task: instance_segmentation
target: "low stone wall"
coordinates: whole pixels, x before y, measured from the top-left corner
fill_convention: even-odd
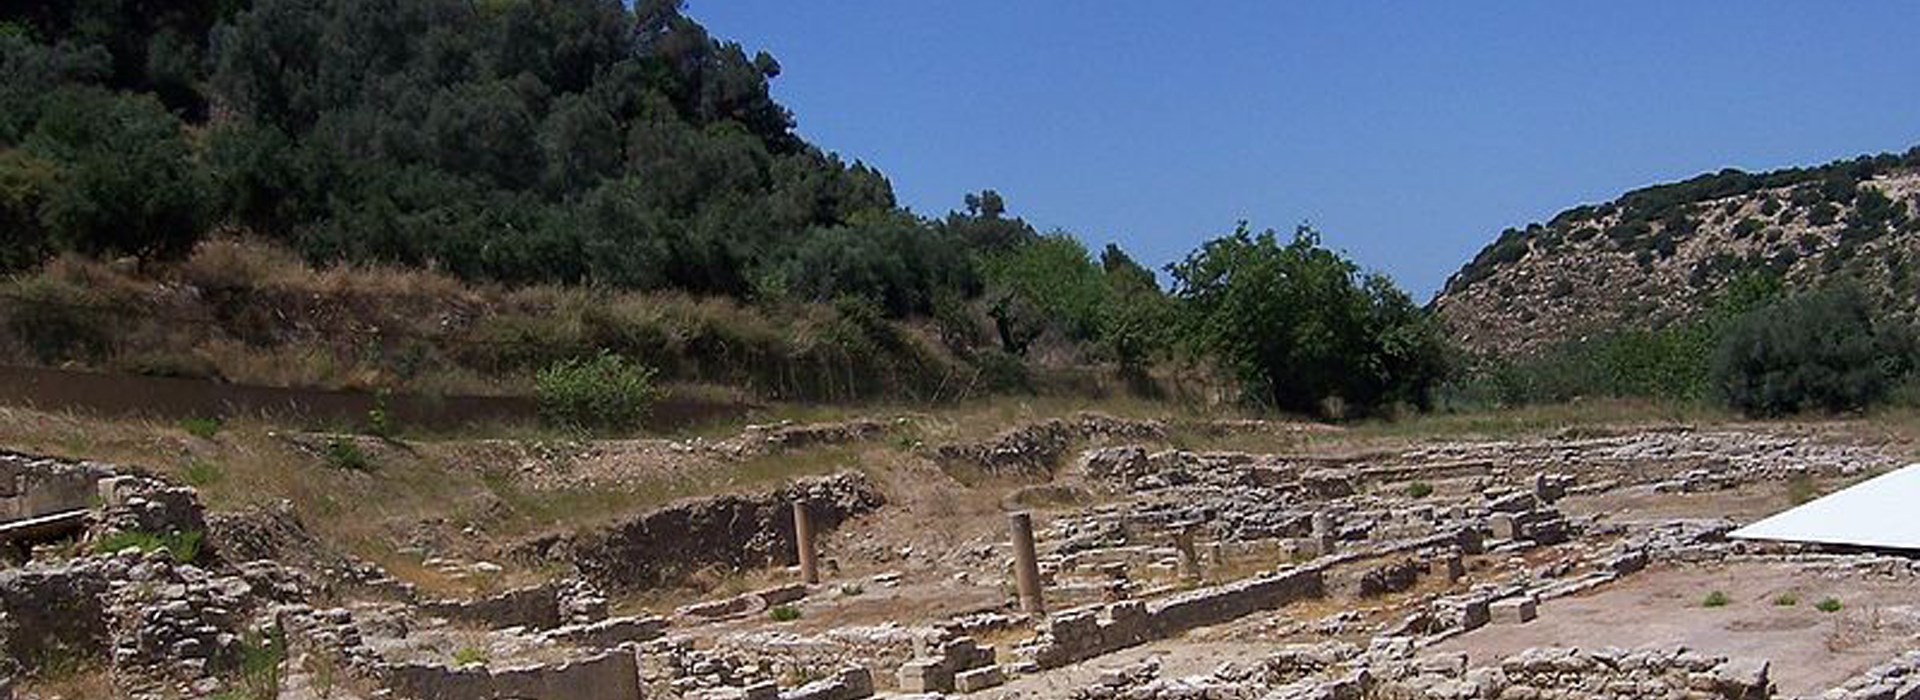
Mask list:
[[[45,665],[84,659],[103,659],[111,643],[106,612],[107,579],[93,559],[81,563],[50,566],[31,564],[24,568],[0,571],[0,649],[4,649],[6,658],[21,671],[35,672]]]
[[[1090,609],[1063,612],[1046,621],[1035,641],[1015,652],[1042,668],[1055,668],[1154,640],[1165,638],[1193,628],[1228,622],[1258,611],[1274,609],[1300,599],[1317,597],[1323,594],[1323,571],[1317,567],[1302,567],[1178,594],[1152,602],[1128,601]]]
[[[1849,679],[1821,696],[1822,700],[1906,700],[1920,696],[1920,651],[1908,651]]]
[[[415,700],[632,700],[641,697],[635,649],[623,647],[577,660],[555,664],[496,669],[479,666],[453,667],[437,664],[387,664],[374,671],[384,686],[391,689],[397,697]]]
[[[1768,664],[1704,655],[1681,648],[1645,649],[1640,650],[1535,648],[1507,658],[1493,666],[1468,669],[1464,655],[1426,657],[1376,674],[1385,679],[1374,688],[1371,696],[1385,700],[1533,698],[1684,698],[1688,700],[1766,700],[1772,693]]]
[[[512,557],[534,564],[560,563],[573,565],[591,583],[614,592],[673,584],[699,570],[712,567],[740,570],[778,565],[791,565],[797,561],[791,507],[795,501],[807,503],[817,530],[831,530],[846,520],[878,509],[886,501],[868,478],[855,471],[827,477],[802,480],[780,490],[749,496],[729,495],[685,501],[589,533],[552,535],[523,543],[511,550]]]
[[[1050,476],[1060,464],[1075,441],[1099,437],[1137,440],[1166,438],[1167,426],[1157,421],[1132,421],[1092,412],[1081,412],[1068,419],[1053,419],[1011,428],[985,440],[942,445],[932,449],[932,457],[944,464],[970,467],[990,475],[1027,477]]]
[[[88,507],[96,493],[95,482],[114,473],[110,467],[87,462],[74,462],[14,453],[0,453],[0,522],[4,522]]]

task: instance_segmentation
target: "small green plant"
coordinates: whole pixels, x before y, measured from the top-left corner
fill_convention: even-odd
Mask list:
[[[1721,591],[1715,590],[1706,595],[1702,603],[1702,607],[1713,608],[1726,607],[1731,601],[1728,595]]]
[[[774,606],[769,609],[769,616],[773,621],[780,622],[787,622],[797,620],[802,617],[802,611],[795,606],[782,604]]]
[[[590,358],[562,360],[539,372],[536,378],[536,392],[540,415],[549,425],[576,430],[610,429],[615,430],[634,428],[647,414],[658,394],[653,382],[656,372],[652,368],[630,362],[621,356],[603,352]]]
[[[179,425],[184,431],[193,436],[207,440],[213,440],[224,426],[223,420],[217,417],[188,417],[180,420]]]
[[[1830,613],[1840,611],[1843,607],[1842,602],[1836,598],[1828,597],[1815,604],[1815,608],[1822,612]]]
[[[1773,605],[1781,607],[1790,607],[1795,606],[1799,603],[1797,595],[1791,592],[1787,592],[1776,596],[1773,600]]]
[[[1434,492],[1434,488],[1429,484],[1423,481],[1416,481],[1406,486],[1406,496],[1417,499],[1429,496]]]
[[[202,533],[195,531],[164,533],[155,533],[133,530],[121,530],[104,535],[93,543],[92,552],[104,554],[122,551],[130,548],[145,552],[165,551],[178,563],[189,563],[198,559],[203,539]]]
[[[466,646],[455,651],[452,656],[453,663],[458,666],[483,665],[490,661],[486,650],[471,646]]]
[[[368,412],[367,417],[368,431],[372,435],[386,439],[391,439],[397,436],[397,427],[393,421],[389,407],[389,393],[383,390],[375,394],[374,405]]]
[[[287,650],[284,633],[277,628],[264,632],[249,632],[243,638],[240,651],[240,664],[238,670],[238,685],[243,697],[249,700],[272,700],[280,697],[284,664],[287,658]]]
[[[222,470],[218,465],[206,460],[198,459],[190,459],[183,470],[183,479],[189,485],[197,488],[209,486],[220,481],[224,475]]]
[[[329,466],[334,468],[355,471],[371,471],[373,465],[371,457],[355,442],[345,439],[336,438],[328,441],[323,451],[323,456]]]

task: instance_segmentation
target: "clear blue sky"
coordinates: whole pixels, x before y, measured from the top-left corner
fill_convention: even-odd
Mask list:
[[[1920,141],[1920,2],[1248,2],[796,0],[690,0],[686,11],[719,36],[774,53],[786,70],[773,87],[811,141],[886,171],[903,203],[926,215],[959,208],[963,193],[991,187],[1038,227],[1071,230],[1095,247],[1114,240],[1156,268],[1244,220],[1283,231],[1307,221],[1366,267],[1388,272],[1421,300],[1502,228],[1540,220],[1577,203],[1609,199],[1626,189],[1730,166],[1756,170],[1908,148]]]

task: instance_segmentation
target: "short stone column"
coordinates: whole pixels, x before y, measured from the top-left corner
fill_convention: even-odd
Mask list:
[[[1009,524],[1015,558],[1014,571],[1019,593],[1021,608],[1024,612],[1036,614],[1045,613],[1045,607],[1033,532],[1032,517],[1029,512],[1016,512],[1009,515]]]
[[[1202,571],[1200,559],[1195,543],[1195,528],[1186,525],[1175,532],[1173,542],[1178,558],[1178,573],[1181,579],[1189,581],[1197,580],[1202,577]]]
[[[803,501],[797,500],[792,504],[795,538],[801,575],[804,582],[808,584],[819,584],[819,576],[813,526],[807,504]]]

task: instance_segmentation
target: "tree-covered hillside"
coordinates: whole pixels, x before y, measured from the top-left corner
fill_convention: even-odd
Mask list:
[[[950,394],[1037,363],[1107,366],[1147,387],[1151,363],[1173,357],[1232,371],[1257,403],[1314,412],[1334,398],[1361,412],[1393,400],[1423,403],[1440,367],[1408,353],[1438,354],[1424,315],[1395,290],[1305,236],[1284,249],[1268,237],[1235,256],[1225,242],[1196,252],[1173,293],[1117,246],[1096,253],[1071,233],[1035,231],[993,190],[964,195],[964,208],[934,219],[901,208],[882,173],[805,142],[767,88],[782,70],[775,58],[710,35],[669,0],[338,0],[93,0],[0,7],[0,267],[17,273],[0,296],[14,358],[247,378],[286,355],[327,348],[319,377],[410,377],[431,366],[455,373],[522,374],[578,356],[618,351],[665,370],[669,380],[747,382],[783,398]],[[498,291],[566,287],[565,294],[487,292],[488,306],[525,327],[462,316],[426,326],[328,301],[313,318],[274,300],[321,285],[325,269],[425,268]],[[706,322],[612,321],[594,305],[640,310],[651,292],[703,300],[666,307],[712,309],[707,300],[747,306],[752,312],[702,311],[745,328],[779,328],[777,342],[747,342]],[[1281,328],[1291,318],[1364,323],[1333,342]],[[813,368],[888,377],[850,377],[818,392],[795,378]],[[210,316],[193,334],[154,324],[162,313]],[[1239,278],[1220,265],[1261,265],[1276,276]],[[1286,307],[1233,301],[1266,294],[1295,295]],[[100,261],[129,261],[140,276],[95,270]],[[1318,363],[1305,370],[1278,366],[1303,357]],[[304,259],[293,266],[276,257],[283,248]]]

